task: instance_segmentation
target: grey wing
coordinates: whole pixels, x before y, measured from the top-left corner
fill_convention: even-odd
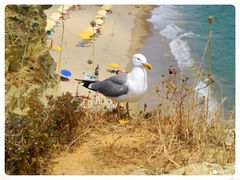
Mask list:
[[[91,84],[91,89],[93,89],[101,93],[106,96],[113,97],[117,97],[122,95],[127,94],[128,90],[128,86],[126,85],[125,84],[127,80],[126,77],[127,77],[124,73],[123,75],[113,76],[109,78],[99,82],[94,82],[96,83]]]

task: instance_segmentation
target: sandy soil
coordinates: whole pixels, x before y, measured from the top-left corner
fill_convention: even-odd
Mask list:
[[[54,160],[55,165],[54,165],[51,173],[55,175],[117,175],[136,174],[140,175],[142,174],[146,174],[150,171],[144,167],[144,162],[146,160],[143,156],[135,157],[140,153],[138,149],[144,144],[145,145],[153,140],[155,135],[150,132],[147,127],[145,128],[140,127],[135,129],[134,126],[129,125],[127,126],[122,126],[119,124],[114,123],[110,123],[107,126],[98,130],[91,131],[89,136],[83,140],[86,141],[75,149],[73,153],[63,152],[60,157]]]

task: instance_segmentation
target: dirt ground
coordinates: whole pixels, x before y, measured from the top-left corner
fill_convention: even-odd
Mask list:
[[[143,146],[147,146],[148,142],[154,141],[156,135],[152,133],[146,128],[142,127],[138,128],[135,123],[123,126],[117,123],[112,122],[105,127],[96,130],[90,131],[88,136],[83,138],[85,142],[74,148],[73,152],[63,152],[59,157],[54,160],[54,164],[52,170],[52,174],[57,175],[112,175],[141,174],[146,174],[151,173],[143,166],[146,160],[148,155],[140,150]],[[148,123],[140,123],[143,125]]]

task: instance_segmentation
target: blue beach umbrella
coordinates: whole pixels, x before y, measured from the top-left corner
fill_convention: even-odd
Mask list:
[[[62,68],[61,73],[62,75],[67,76],[71,76],[72,73],[70,71],[63,69]]]

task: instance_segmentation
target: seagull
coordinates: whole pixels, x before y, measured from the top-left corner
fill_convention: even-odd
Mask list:
[[[127,103],[127,107],[128,115],[129,115],[128,103],[137,101],[141,99],[147,90],[148,86],[147,81],[147,73],[145,69],[146,68],[151,70],[152,66],[148,63],[147,64],[147,60],[145,56],[141,54],[134,54],[132,60],[132,69],[130,72],[118,75],[113,76],[101,81],[97,81],[81,80],[81,85],[91,90],[96,91],[102,94],[113,101],[118,103],[122,102],[126,102]]]

